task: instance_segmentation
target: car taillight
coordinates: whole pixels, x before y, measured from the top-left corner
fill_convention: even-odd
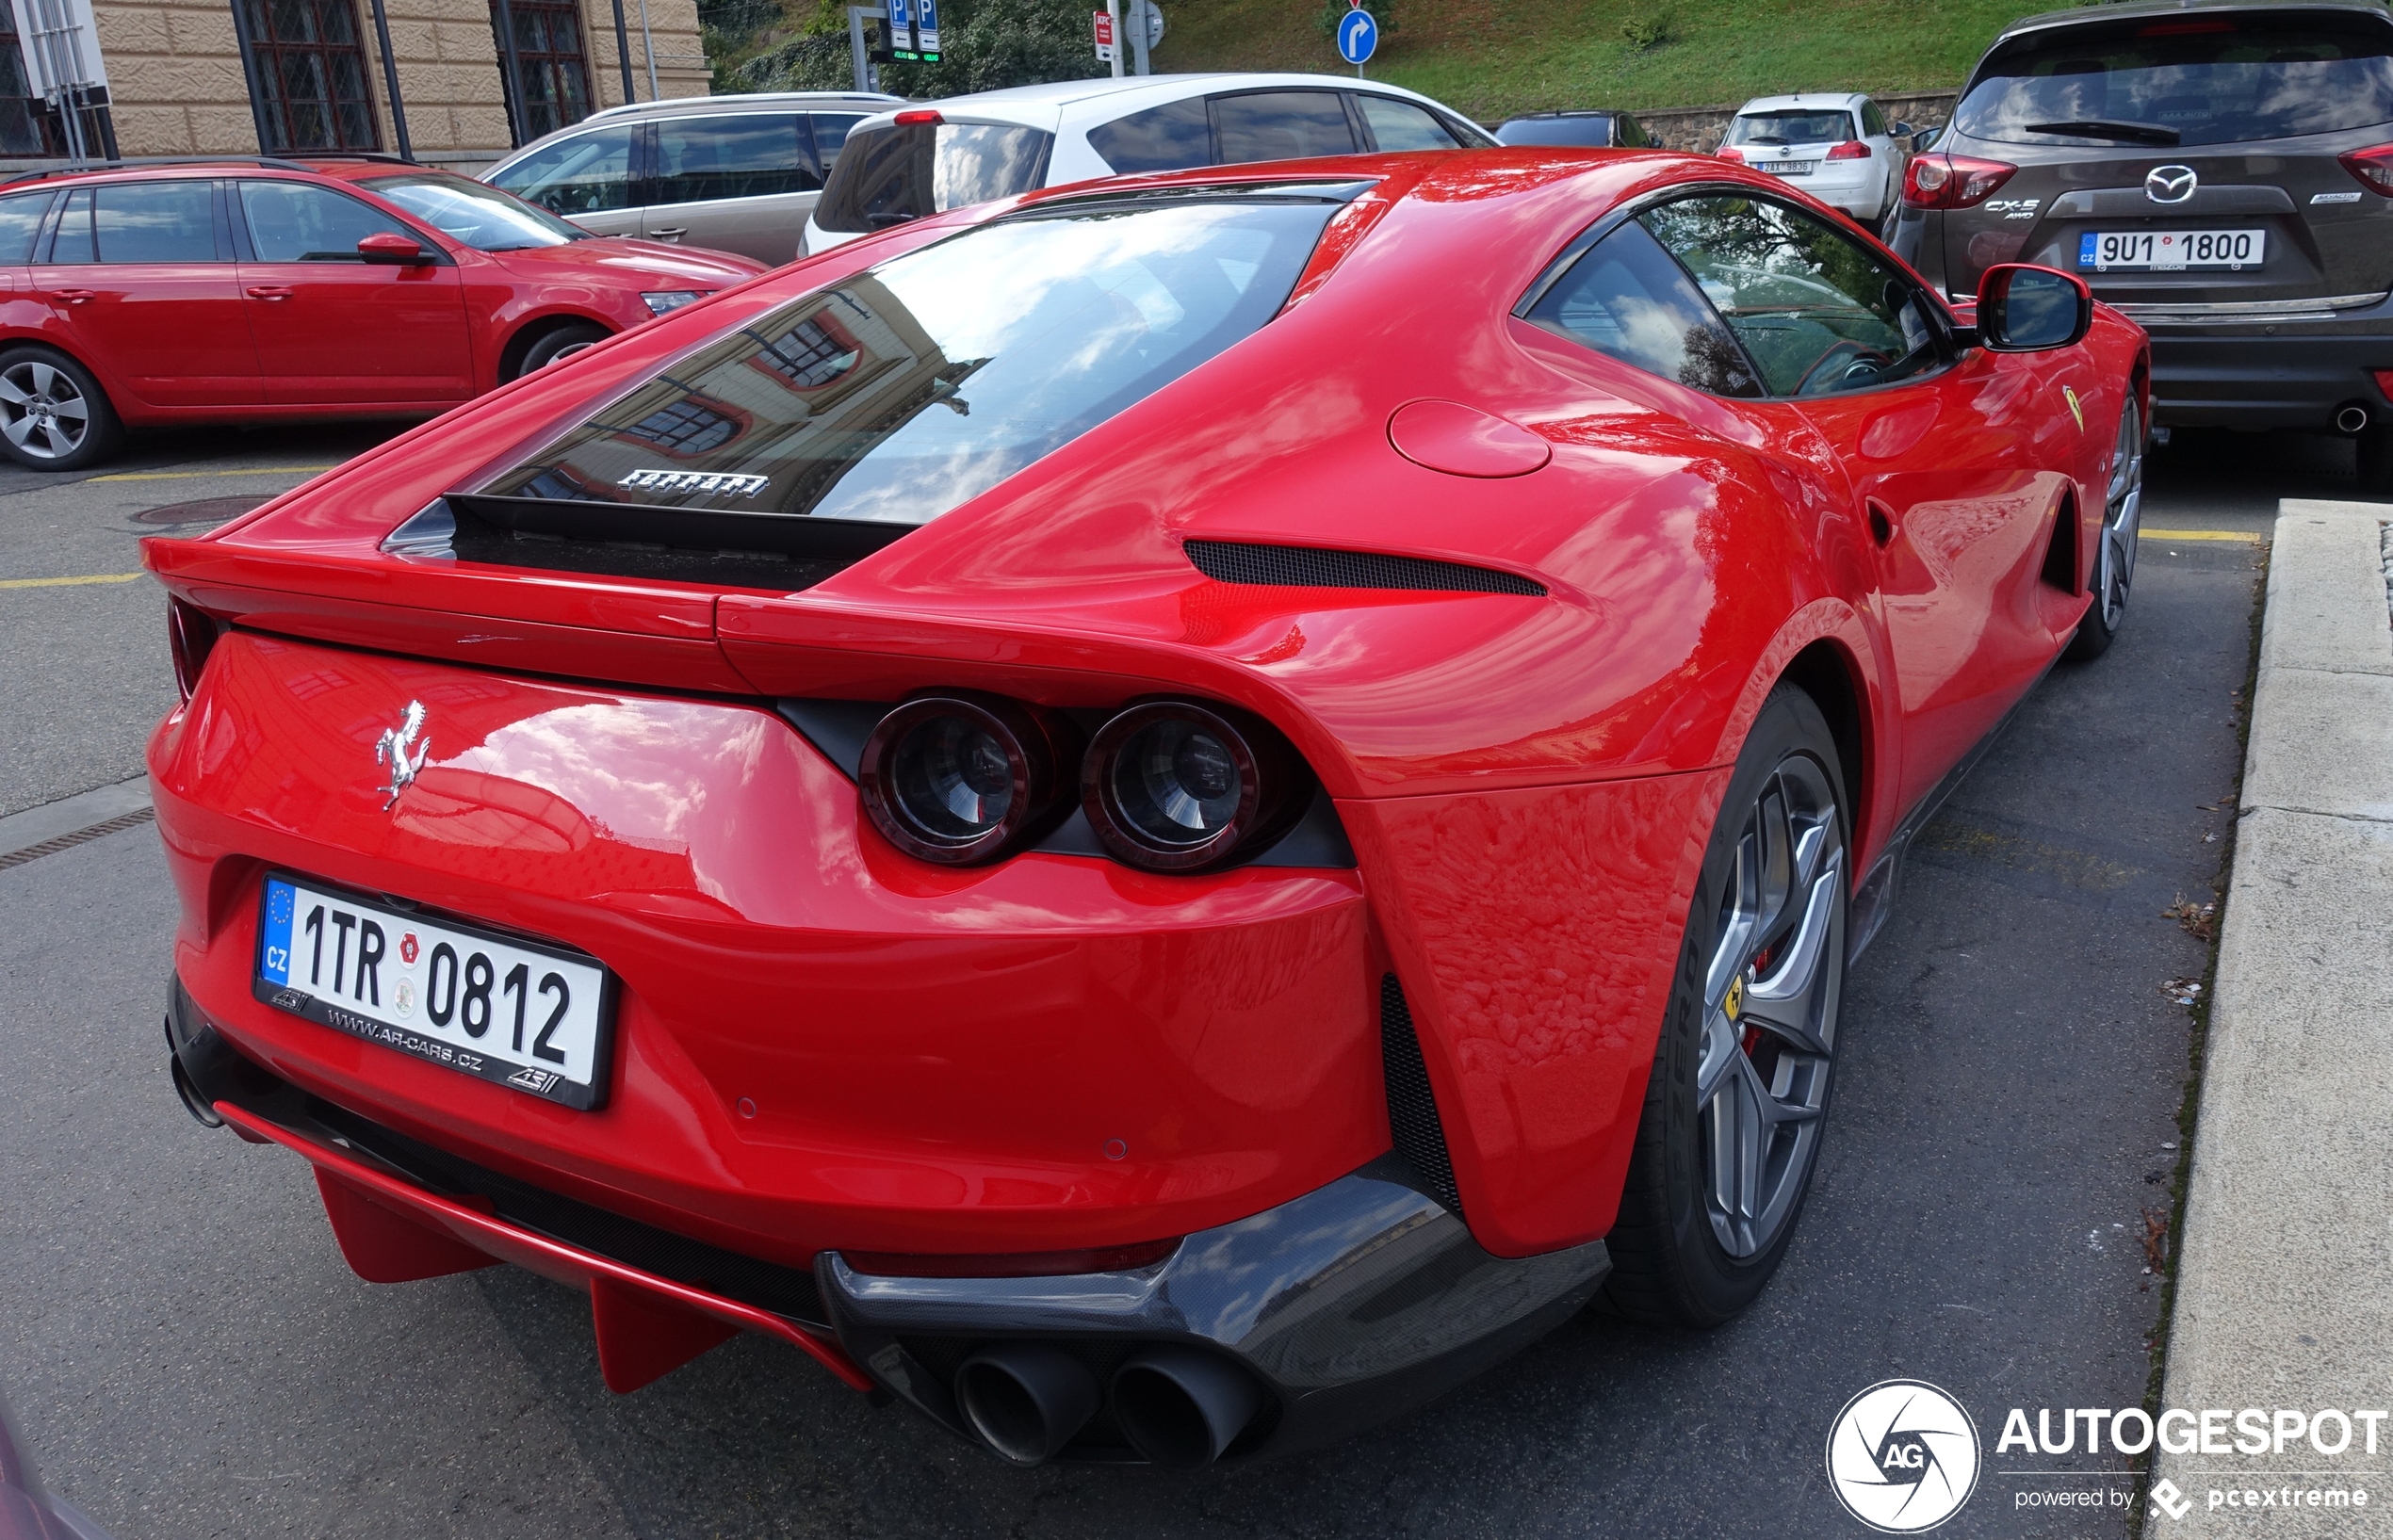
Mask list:
[[[1279,822],[1297,777],[1276,735],[1259,723],[1235,722],[1225,713],[1186,703],[1164,702],[1131,706],[1109,721],[1092,739],[1083,769],[1083,805],[1095,831],[1112,852],[1126,864],[1154,871],[1186,871],[1217,865],[1254,846]]]
[[[859,758],[858,778],[865,811],[881,835],[908,854],[942,865],[971,865],[996,860],[1048,825],[1068,788],[1060,779],[1059,761],[1067,760],[1078,739],[1063,725],[1000,697],[959,694],[910,699],[885,717],[869,736]]]
[[[1865,160],[1871,158],[1872,151],[1866,142],[1859,140],[1850,140],[1837,144],[1828,151],[1825,158],[1833,161]]]
[[[1989,197],[2015,173],[2017,168],[2010,164],[1950,154],[1932,154],[1913,158],[1905,173],[1903,203],[1922,209],[1958,209],[1973,206]]]
[[[895,115],[894,122],[899,126],[925,125],[937,125],[944,122],[940,111],[930,109],[902,110]]]
[[[178,690],[186,702],[192,696],[207,658],[224,628],[216,618],[180,597],[170,600],[169,620],[171,655]]]
[[[1740,151],[1734,147],[1723,144],[1716,152],[1717,157],[1734,162],[1742,162],[1744,158]]]
[[[2378,369],[2371,371],[2380,390],[2389,400],[2393,400],[2393,369]]]
[[[2385,145],[2344,154],[2338,157],[2341,164],[2366,187],[2381,196],[2393,197],[2393,145]]]

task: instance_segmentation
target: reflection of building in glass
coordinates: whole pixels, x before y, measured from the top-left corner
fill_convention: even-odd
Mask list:
[[[741,507],[742,511],[807,513],[881,443],[936,402],[964,413],[960,385],[985,360],[949,360],[904,305],[876,280],[865,275],[836,290],[806,299],[707,349],[614,403],[522,470],[504,476],[486,490],[497,494],[544,495],[539,487],[565,483],[604,489],[615,499],[668,506]],[[625,478],[656,466],[659,450],[672,455],[676,471],[764,476],[770,489],[753,497],[624,487]]]
[[[620,430],[625,436],[654,446],[678,457],[695,456],[722,446],[739,433],[741,424],[692,397],[665,404],[643,419]]]

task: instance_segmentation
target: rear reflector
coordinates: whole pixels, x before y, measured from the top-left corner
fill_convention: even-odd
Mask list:
[[[2365,186],[2381,196],[2393,197],[2393,145],[2384,145],[2344,154],[2338,157],[2341,164]]]
[[[894,122],[901,126],[922,125],[936,125],[943,122],[943,118],[938,110],[923,109],[899,111],[895,116]]]
[[[977,1255],[913,1255],[843,1251],[838,1254],[856,1272],[871,1275],[917,1277],[995,1277],[1047,1276],[1129,1271],[1163,1260],[1179,1247],[1181,1238],[1176,1238],[1115,1247],[1056,1252]]]

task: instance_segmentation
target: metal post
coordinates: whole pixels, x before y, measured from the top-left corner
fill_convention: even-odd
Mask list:
[[[393,44],[388,24],[384,0],[372,0],[372,11],[381,49],[397,143],[401,157],[411,162],[415,159],[405,117]]]
[[[628,45],[627,22],[623,0],[612,0],[613,20],[617,38],[622,84],[626,104],[637,100],[630,53]]]
[[[887,12],[885,7],[848,6],[847,11],[855,89],[861,94],[875,91],[878,84],[869,55],[864,33],[864,21],[877,18],[887,26]]]
[[[1149,11],[1154,0],[1132,0],[1131,25],[1135,63],[1134,73],[1139,76],[1149,76]]]
[[[643,36],[648,83],[652,100],[660,99],[653,41],[645,0],[638,0],[640,25]]]
[[[1114,41],[1111,72],[1114,78],[1120,78],[1125,74],[1124,64],[1125,40],[1123,30],[1120,0],[1107,0],[1107,12],[1111,22],[1112,36]]]
[[[529,112],[523,100],[524,89],[510,0],[494,0],[499,24],[506,105],[509,115],[512,145],[520,146],[528,140]]]

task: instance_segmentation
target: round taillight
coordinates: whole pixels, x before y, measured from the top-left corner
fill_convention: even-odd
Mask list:
[[[1290,769],[1266,731],[1245,730],[1220,712],[1183,703],[1155,703],[1131,707],[1110,720],[1097,734],[1083,763],[1083,804],[1097,834],[1116,856],[1129,864],[1153,870],[1184,871],[1229,859],[1274,825],[1290,788]]]
[[[1001,699],[952,695],[917,698],[899,705],[878,723],[864,745],[857,769],[863,804],[875,828],[896,847],[920,858],[952,866],[994,860],[1017,845],[1056,804],[1055,745],[1044,723],[1022,707]]]

